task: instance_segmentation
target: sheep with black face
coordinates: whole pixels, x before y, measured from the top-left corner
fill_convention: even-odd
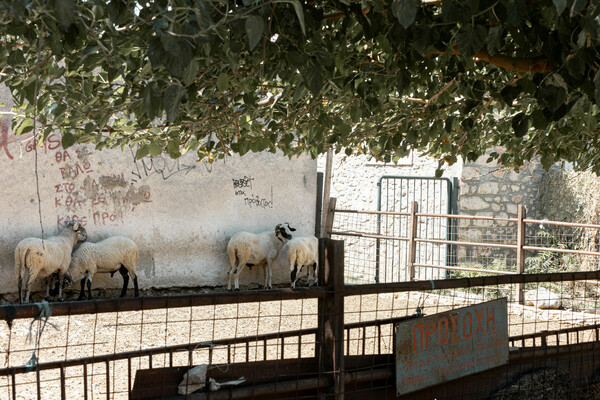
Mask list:
[[[228,284],[227,289],[231,291],[231,278],[234,277],[235,290],[239,290],[239,276],[244,267],[252,268],[253,266],[262,265],[265,272],[265,288],[272,288],[271,278],[272,276],[272,264],[278,255],[285,243],[292,238],[292,232],[296,230],[287,223],[278,224],[273,231],[268,231],[257,234],[248,232],[237,232],[229,241],[227,247],[227,251],[230,263],[230,269],[228,273]]]

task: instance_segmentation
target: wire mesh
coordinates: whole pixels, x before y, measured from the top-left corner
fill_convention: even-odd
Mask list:
[[[6,374],[0,381],[0,399],[52,399],[61,398],[70,399],[128,399],[137,370],[171,367],[188,367],[207,363],[209,370],[213,368],[226,369],[234,364],[315,357],[315,330],[317,323],[317,298],[306,299],[226,304],[204,306],[169,308],[122,312],[114,312],[79,315],[50,316],[42,333],[45,317],[32,320],[18,319],[13,321],[11,327],[4,323],[0,328],[0,369]],[[31,372],[21,373],[26,365],[31,365]],[[15,367],[20,371],[15,376],[11,372]],[[248,380],[255,381],[256,376],[245,376]],[[256,370],[255,375],[260,376],[265,371]],[[292,333],[302,330],[302,335]]]

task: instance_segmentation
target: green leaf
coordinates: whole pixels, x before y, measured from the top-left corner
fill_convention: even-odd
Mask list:
[[[13,132],[14,135],[17,136],[27,133],[33,130],[33,125],[34,127],[33,120],[30,118],[26,118],[22,120],[21,120]]]
[[[149,154],[149,146],[147,145],[140,145],[137,150],[136,153],[136,159],[138,159],[138,160],[144,157]]]
[[[566,90],[564,88],[553,85],[545,85],[539,88],[538,98],[539,98],[541,103],[545,105],[550,111],[555,112],[566,102],[567,96]]]
[[[459,29],[456,36],[456,40],[459,51],[465,57],[470,57],[474,55],[482,49],[487,38],[487,30],[485,26],[481,25],[476,25],[474,28],[471,24],[467,24]]]
[[[224,92],[228,89],[229,83],[229,78],[227,73],[221,72],[218,77],[217,80],[217,87],[220,92]]]
[[[303,9],[301,4],[299,0],[274,0],[273,3],[288,3],[292,4],[295,10],[303,35],[307,36],[306,35],[305,26],[305,21]]]
[[[532,123],[534,128],[539,129],[545,129],[548,125],[549,122],[545,116],[542,110],[535,110],[531,113],[531,117]]]
[[[57,18],[60,24],[64,27],[69,27],[73,23],[74,19],[74,15],[73,11],[74,7],[74,3],[70,0],[56,0],[54,6],[54,10],[56,13]]]
[[[151,82],[144,90],[144,105],[146,114],[151,121],[158,116],[160,112],[161,108],[162,99],[160,90],[155,82]]]
[[[76,137],[71,133],[66,131],[62,133],[61,144],[64,150],[70,147],[76,143]]]
[[[245,25],[245,29],[248,37],[249,45],[249,49],[252,51],[258,44],[261,40],[265,25],[263,18],[257,15],[251,15],[246,18]]]
[[[489,31],[487,41],[487,49],[488,53],[492,56],[498,53],[498,51],[501,47],[502,43],[503,25],[498,25],[493,27]]]
[[[394,0],[392,4],[392,10],[399,22],[405,29],[414,23],[416,16],[418,10],[421,5],[421,0]]]
[[[153,141],[148,147],[148,153],[152,156],[157,156],[161,154],[164,148],[163,144],[159,141]]]
[[[184,94],[186,90],[180,85],[176,84],[168,87],[165,93],[163,102],[167,115],[167,119],[169,123],[173,123],[177,117],[179,111],[179,107]]]
[[[322,71],[319,66],[312,66],[306,70],[303,76],[305,84],[315,97],[318,95],[323,85]]]
[[[511,123],[513,129],[516,137],[523,137],[527,132],[529,128],[530,120],[528,116],[523,112],[521,112],[513,117]]]
[[[561,15],[567,5],[567,0],[553,0],[553,4],[555,5],[558,15]]]
[[[195,80],[198,73],[199,67],[199,66],[198,62],[194,59],[193,58],[185,69],[184,69],[182,78],[185,86],[189,86]]]

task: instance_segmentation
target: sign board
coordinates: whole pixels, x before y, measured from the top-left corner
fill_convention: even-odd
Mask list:
[[[506,297],[472,306],[456,309],[422,318],[405,321],[395,326],[396,387],[398,396],[461,377],[502,365],[508,363],[508,331],[507,302]]]

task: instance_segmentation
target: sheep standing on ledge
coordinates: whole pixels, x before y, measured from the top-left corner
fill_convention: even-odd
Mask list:
[[[272,272],[272,263],[279,253],[284,244],[293,237],[291,232],[295,231],[295,228],[290,227],[288,223],[276,225],[274,232],[268,231],[257,234],[246,232],[238,232],[228,241],[227,250],[230,262],[230,269],[228,273],[228,284],[227,289],[231,291],[231,279],[233,274],[235,283],[235,290],[239,290],[239,275],[245,266],[251,268],[256,265],[262,265],[265,276],[265,288],[272,288],[271,280]]]
[[[81,284],[81,289],[78,300],[83,299],[85,292],[85,283],[87,280],[88,295],[88,299],[92,299],[91,285],[94,274],[98,272],[108,272],[112,275],[118,271],[123,277],[123,286],[120,297],[125,296],[129,280],[129,276],[131,276],[134,284],[135,296],[139,297],[138,282],[136,272],[136,266],[139,256],[138,248],[135,242],[128,238],[120,236],[114,236],[97,243],[84,243],[73,253],[67,274],[71,280],[76,281],[80,280]]]
[[[58,274],[58,300],[62,302],[62,292],[65,274],[69,266],[73,247],[79,242],[84,242],[87,238],[86,231],[79,222],[69,222],[58,235],[43,240],[38,238],[27,238],[18,243],[14,253],[15,263],[15,272],[18,281],[19,303],[23,303],[22,290],[23,282],[25,282],[25,303],[28,303],[32,283],[37,279],[46,278],[46,301],[49,297],[50,277],[54,274]]]
[[[309,286],[312,286],[317,283],[317,276],[316,278],[318,259],[318,239],[312,235],[307,237],[296,237],[287,242],[285,246],[290,268],[291,278],[291,287],[294,288],[302,267],[307,266],[309,275],[308,282]]]

